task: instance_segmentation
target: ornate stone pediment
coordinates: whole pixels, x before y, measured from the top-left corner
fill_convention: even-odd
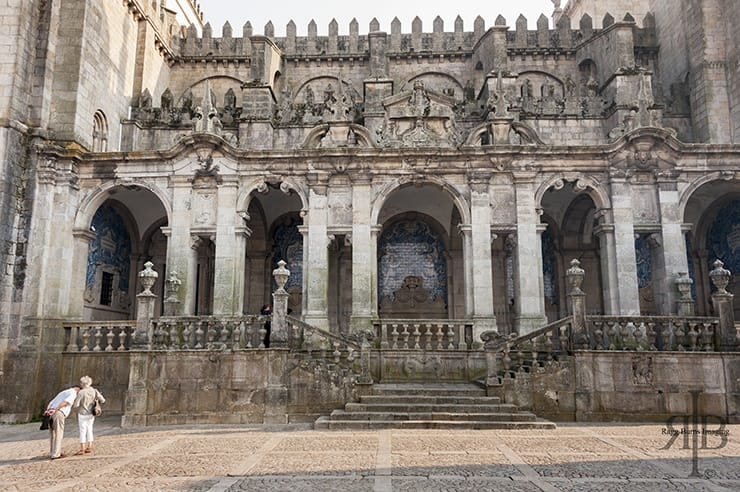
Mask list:
[[[412,90],[403,92],[386,99],[383,103],[386,113],[386,117],[383,127],[378,136],[378,143],[383,147],[419,147],[434,146],[453,147],[462,142],[461,134],[456,127],[454,108],[456,101],[452,98],[425,88],[423,81],[415,81]]]

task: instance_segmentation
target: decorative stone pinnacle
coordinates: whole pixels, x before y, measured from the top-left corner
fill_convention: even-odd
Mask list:
[[[716,294],[729,294],[726,289],[732,274],[730,270],[723,268],[724,264],[721,260],[717,259],[713,262],[714,269],[709,272],[709,277],[717,290]]]
[[[141,284],[144,289],[141,294],[146,295],[155,295],[151,292],[151,288],[156,281],[158,277],[158,273],[151,268],[155,265],[150,261],[147,261],[144,265],[145,269],[139,272],[139,276]]]
[[[286,267],[287,263],[281,259],[278,263],[278,268],[273,270],[273,276],[275,280],[278,287],[277,291],[283,291],[286,284],[290,275],[290,271]]]

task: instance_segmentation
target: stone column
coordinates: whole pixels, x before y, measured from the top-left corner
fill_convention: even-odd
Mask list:
[[[515,174],[516,212],[517,219],[514,268],[515,286],[515,300],[517,311],[515,319],[515,329],[520,336],[544,326],[546,318],[544,311],[544,293],[542,287],[542,257],[540,238],[538,232],[539,218],[534,199],[534,181],[535,173],[527,172]]]
[[[375,225],[371,227],[371,238],[370,245],[372,258],[370,267],[371,269],[371,315],[373,319],[379,318],[378,279],[378,239],[383,226]]]
[[[172,216],[167,228],[162,228],[162,232],[168,237],[167,246],[167,272],[176,271],[182,283],[177,295],[180,302],[179,309],[174,315],[192,315],[195,311],[195,299],[197,270],[197,252],[193,247],[197,248],[197,237],[191,237],[190,229],[191,221],[191,206],[186,205],[192,200],[191,185],[187,179],[179,179],[173,182],[173,199]]]
[[[307,298],[304,320],[311,325],[329,331],[328,312],[328,233],[327,229],[328,215],[327,186],[323,179],[320,183],[315,175],[308,179],[315,182],[310,188],[308,222],[308,240],[304,247],[304,251],[307,251],[307,262],[303,264],[306,288],[303,293]]]
[[[608,275],[609,289],[605,293],[605,303],[608,308],[608,314],[617,315],[639,315],[640,311],[635,248],[633,210],[631,185],[625,179],[612,176],[611,183],[612,217],[612,227],[602,229],[607,236],[607,255],[606,260],[602,257],[602,261],[608,262]],[[602,256],[604,251],[602,246]]]
[[[246,234],[248,230],[244,226],[241,217],[236,213],[237,203],[238,182],[236,178],[227,180],[225,176],[223,182],[218,188],[217,201],[217,216],[216,227],[213,314],[231,316],[243,313],[244,289],[244,266],[246,250]]]
[[[473,295],[473,346],[482,346],[480,335],[484,332],[493,330],[497,332],[497,326],[493,303],[493,284],[491,251],[492,245],[491,220],[491,209],[489,188],[490,174],[473,177],[471,183],[471,219],[472,273]]]
[[[72,263],[75,267],[72,271],[69,280],[70,285],[74,287],[70,289],[70,294],[68,299],[69,305],[66,312],[66,316],[71,317],[82,318],[84,305],[85,301],[84,297],[86,288],[86,274],[89,249],[89,242],[95,239],[95,234],[88,230],[73,230],[74,244],[72,252]],[[50,313],[43,309],[43,313],[48,316]],[[45,288],[49,288],[48,282]]]
[[[289,294],[284,288],[290,275],[290,271],[286,267],[286,262],[282,260],[278,260],[278,268],[273,270],[273,276],[277,285],[276,291],[272,294],[273,298],[273,304],[270,339],[270,347],[283,347],[287,346],[288,335],[287,316]]]
[[[726,289],[732,274],[728,269],[723,268],[723,262],[718,259],[713,263],[714,269],[708,274],[716,290],[712,295],[712,300],[715,314],[719,319],[719,330],[715,337],[715,344],[718,349],[722,351],[736,351],[739,346],[734,316],[733,301],[734,295],[728,292]]]
[[[151,290],[158,277],[158,273],[152,269],[153,264],[150,262],[145,262],[145,269],[138,273],[140,283],[144,289],[141,293],[137,295],[137,323],[136,330],[133,336],[132,344],[132,348],[136,350],[147,350],[151,348],[153,322],[157,297]]]
[[[669,315],[675,313],[678,300],[678,292],[675,287],[675,282],[679,272],[688,272],[688,265],[685,236],[682,229],[682,225],[677,187],[675,180],[659,182],[659,203],[661,215],[661,243],[653,269],[653,277],[656,308],[661,315]]]
[[[352,202],[352,310],[350,328],[352,332],[359,333],[372,328],[372,308],[373,304],[372,287],[373,265],[378,263],[373,253],[373,243],[376,239],[373,235],[370,222],[371,218],[372,197],[371,176],[366,174],[353,177]]]

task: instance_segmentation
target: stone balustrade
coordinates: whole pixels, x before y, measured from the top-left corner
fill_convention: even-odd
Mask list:
[[[272,317],[268,315],[245,315],[236,317],[210,316],[178,317],[161,318],[154,322],[152,342],[152,350],[226,350],[259,349],[265,348],[264,342],[267,331],[267,325]]]
[[[303,355],[305,359],[312,359],[326,365],[330,370],[334,371],[338,368],[343,368],[355,374],[355,382],[362,384],[373,383],[370,374],[370,344],[366,334],[361,334],[354,337],[343,335],[337,335],[315,327],[291,316],[286,316],[285,319],[288,326],[288,344],[292,353],[298,356]]]
[[[472,348],[472,322],[467,320],[445,319],[423,319],[419,320],[399,319],[381,319],[373,323],[376,335],[380,342],[380,349],[409,350],[467,350]]]
[[[65,352],[86,352],[91,351],[96,352],[100,351],[109,352],[130,350],[132,337],[136,329],[136,321],[124,320],[126,321],[66,322],[62,324],[65,334]]]
[[[587,321],[587,345],[581,348],[596,350],[679,351],[718,351],[719,319],[713,318],[659,317],[588,316]]]

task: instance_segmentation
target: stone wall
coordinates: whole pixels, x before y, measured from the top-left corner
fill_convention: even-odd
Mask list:
[[[701,391],[698,401],[700,414],[717,416],[728,419],[732,423],[740,422],[740,357],[731,353],[639,353],[584,351],[555,363],[552,367],[529,374],[517,374],[514,379],[503,379],[503,384],[495,389],[494,394],[503,396],[505,401],[529,408],[539,416],[556,420],[595,421],[665,421],[673,415],[689,415],[692,411],[692,397],[690,391]]]

